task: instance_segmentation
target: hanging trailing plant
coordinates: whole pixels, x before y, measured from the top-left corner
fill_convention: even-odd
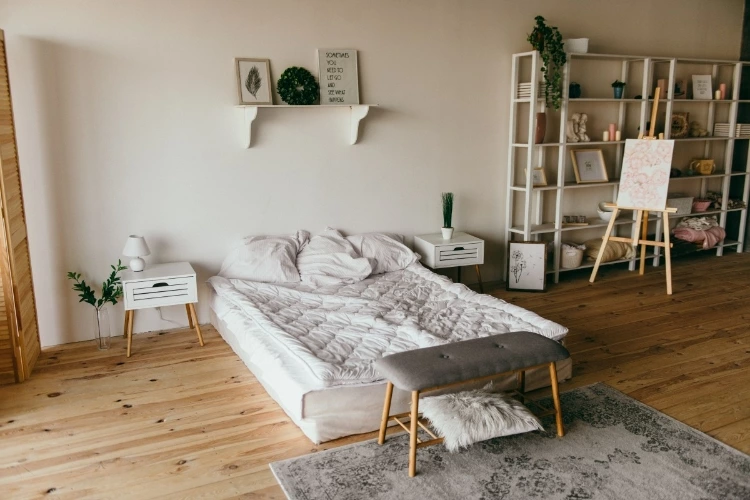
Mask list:
[[[546,25],[544,17],[539,16],[535,17],[536,24],[532,32],[528,36],[527,41],[540,53],[543,63],[541,70],[544,76],[546,104],[557,110],[561,108],[562,96],[562,70],[567,61],[567,57],[564,48],[561,35],[556,27]]]

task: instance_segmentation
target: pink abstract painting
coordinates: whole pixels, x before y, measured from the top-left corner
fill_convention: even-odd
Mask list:
[[[668,192],[670,171],[674,146],[674,140],[644,140],[628,139],[626,141],[618,196],[616,204],[620,207],[636,208],[646,210],[657,211],[665,209]]]

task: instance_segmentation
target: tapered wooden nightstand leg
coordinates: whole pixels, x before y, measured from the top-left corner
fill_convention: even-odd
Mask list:
[[[483,289],[483,285],[480,270],[478,263],[476,266],[475,264],[475,268],[477,276],[480,293],[484,293]]]
[[[133,330],[134,316],[134,310],[129,310],[131,311],[127,311],[127,357],[131,357],[131,350]]]
[[[123,334],[123,338],[127,339],[128,333],[128,325],[129,311],[125,311],[124,319]]]
[[[194,324],[189,304],[187,304],[185,305],[189,322],[189,326],[191,330],[192,329],[194,328]]]
[[[189,311],[194,325],[195,330],[197,334],[200,345],[204,347],[204,343],[197,316],[194,306],[194,304],[190,303],[192,304],[188,304]]]

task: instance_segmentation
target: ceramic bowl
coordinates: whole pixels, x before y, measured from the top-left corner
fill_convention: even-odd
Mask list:
[[[604,201],[599,203],[598,207],[598,211],[601,212],[611,212],[613,211],[613,207],[606,207],[605,205],[613,202],[606,202]]]
[[[606,211],[598,210],[598,217],[607,222],[611,220],[613,213],[612,211]],[[621,214],[618,214],[618,218],[619,216]]]

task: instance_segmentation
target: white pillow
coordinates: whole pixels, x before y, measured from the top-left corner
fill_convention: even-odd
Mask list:
[[[239,279],[259,282],[276,283],[299,282],[300,276],[296,266],[297,254],[309,240],[309,235],[307,231],[300,230],[293,236],[257,236],[244,238],[240,244],[230,251],[229,255],[224,260],[219,276],[231,279]]]
[[[347,240],[352,243],[359,255],[370,260],[373,268],[372,274],[379,274],[401,270],[418,260],[418,256],[403,244],[403,236],[400,242],[397,238],[401,235],[395,235],[387,233],[366,233],[347,237]]]
[[[444,444],[447,450],[453,452],[477,442],[497,437],[544,429],[539,420],[521,403],[500,393],[486,392],[489,386],[484,389],[466,391],[425,398],[420,401],[419,408],[435,430],[444,437]]]
[[[313,237],[297,256],[297,265],[302,281],[316,285],[323,285],[345,283],[354,283],[362,280],[372,273],[372,267],[368,259],[359,257],[351,243],[345,239],[339,231],[327,227],[323,232]]]

